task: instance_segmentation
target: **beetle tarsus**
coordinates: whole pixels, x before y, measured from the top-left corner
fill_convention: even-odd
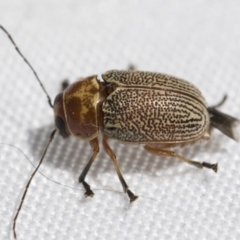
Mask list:
[[[211,169],[215,172],[217,172],[218,168],[218,164],[217,163],[213,164],[205,162],[202,162],[192,161],[191,164],[199,168],[203,168],[203,167]]]
[[[131,192],[128,188],[127,193],[130,200],[130,203],[134,202],[134,201],[139,197],[133,194],[135,193]]]
[[[94,195],[93,191],[90,189],[88,190],[90,191],[85,192],[84,195],[86,197],[93,197]]]
[[[93,191],[91,189],[89,184],[87,184],[84,180],[82,183],[84,188],[86,192],[84,193],[85,197],[93,197],[94,195]]]
[[[218,164],[217,163],[213,164],[207,163],[208,162],[203,162],[202,165],[204,167],[211,169],[215,172],[217,172],[218,168]]]

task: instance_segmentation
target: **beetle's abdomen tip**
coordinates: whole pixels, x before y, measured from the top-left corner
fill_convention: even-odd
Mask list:
[[[210,115],[210,122],[212,127],[216,128],[222,132],[224,134],[230,138],[231,138],[237,142],[239,141],[238,129],[236,128],[239,126],[240,122],[240,120],[231,116],[226,114],[219,111],[214,108],[211,107],[207,109]]]

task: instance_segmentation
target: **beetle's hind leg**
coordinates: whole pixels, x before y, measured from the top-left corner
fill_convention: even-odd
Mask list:
[[[99,147],[98,138],[96,138],[92,140],[91,139],[90,144],[93,150],[93,154],[90,160],[87,164],[79,177],[79,183],[83,184],[83,186],[85,190],[86,191],[84,195],[87,197],[92,197],[94,194],[92,190],[91,189],[89,184],[85,182],[85,178],[91,166],[97,155],[99,151]]]
[[[225,95],[221,101],[221,102],[211,107],[208,107],[207,109],[209,113],[210,119],[210,123],[211,129],[214,128],[216,128],[224,134],[230,138],[238,142],[239,140],[237,129],[237,127],[240,123],[240,120],[236,118],[217,110],[217,108],[218,108],[223,105],[227,98],[227,95]]]
[[[212,164],[205,162],[199,162],[190,160],[179,155],[173,151],[165,150],[166,149],[155,148],[148,145],[145,145],[144,147],[146,151],[147,151],[154,154],[159,155],[174,157],[175,157],[187,163],[199,168],[203,168],[203,167],[211,169],[215,172],[217,172],[218,168],[218,164]]]
[[[213,106],[210,107],[212,108],[218,108],[222,106],[226,101],[227,99],[227,95],[225,94],[220,102],[216,104]]]
[[[119,167],[118,163],[116,159],[116,157],[114,153],[110,147],[107,142],[107,138],[104,134],[103,139],[103,146],[106,152],[110,157],[113,162],[117,173],[120,181],[122,185],[124,192],[127,193],[130,200],[130,203],[134,201],[139,197],[135,195],[131,192],[123,177]]]

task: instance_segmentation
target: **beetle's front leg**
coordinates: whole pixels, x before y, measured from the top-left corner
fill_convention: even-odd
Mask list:
[[[79,177],[79,183],[83,184],[83,186],[85,190],[86,191],[84,195],[87,197],[90,196],[91,198],[94,194],[90,187],[90,185],[84,181],[87,174],[91,166],[97,155],[99,151],[99,147],[98,138],[94,138],[93,140],[90,140],[90,144],[93,150],[93,154],[90,160],[87,164]]]
[[[215,172],[217,172],[218,168],[218,165],[216,164],[212,164],[205,162],[199,162],[190,160],[179,155],[173,151],[169,151],[164,149],[156,148],[152,147],[148,145],[145,145],[144,148],[149,152],[154,154],[168,156],[175,157],[187,163],[199,168],[203,168],[203,167],[211,169]]]
[[[116,157],[114,153],[110,147],[107,142],[107,138],[104,134],[103,139],[103,146],[106,152],[110,157],[113,162],[117,173],[120,181],[122,185],[124,192],[127,193],[130,200],[130,203],[134,201],[139,197],[135,195],[131,192],[123,177],[119,167],[118,163],[116,159]]]

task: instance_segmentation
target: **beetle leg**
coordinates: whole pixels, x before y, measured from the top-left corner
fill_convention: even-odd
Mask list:
[[[148,145],[145,145],[144,148],[149,152],[154,154],[167,156],[174,157],[175,157],[187,163],[197,167],[199,168],[203,168],[203,167],[211,169],[215,172],[217,172],[218,166],[218,164],[212,164],[205,162],[199,162],[190,160],[179,155],[173,151],[170,151],[158,148],[154,148]]]
[[[116,157],[114,153],[107,142],[107,138],[104,134],[103,139],[103,146],[106,152],[110,157],[113,162],[117,173],[120,181],[122,185],[123,189],[124,192],[127,193],[130,200],[130,203],[134,201],[139,197],[135,195],[131,192],[128,186],[123,177],[119,167],[118,163],[116,159]]]
[[[93,154],[90,160],[87,164],[79,177],[79,183],[83,184],[83,186],[85,190],[86,191],[84,195],[87,197],[90,196],[91,198],[94,194],[90,187],[91,186],[84,181],[87,174],[91,166],[97,155],[99,151],[99,147],[98,138],[95,138],[89,141],[91,146],[93,150]]]
[[[213,106],[210,107],[213,108],[218,108],[222,106],[224,104],[227,99],[227,95],[225,94],[220,102]]]
[[[137,69],[135,65],[131,63],[130,63],[128,67],[128,70],[131,70],[136,71]]]

